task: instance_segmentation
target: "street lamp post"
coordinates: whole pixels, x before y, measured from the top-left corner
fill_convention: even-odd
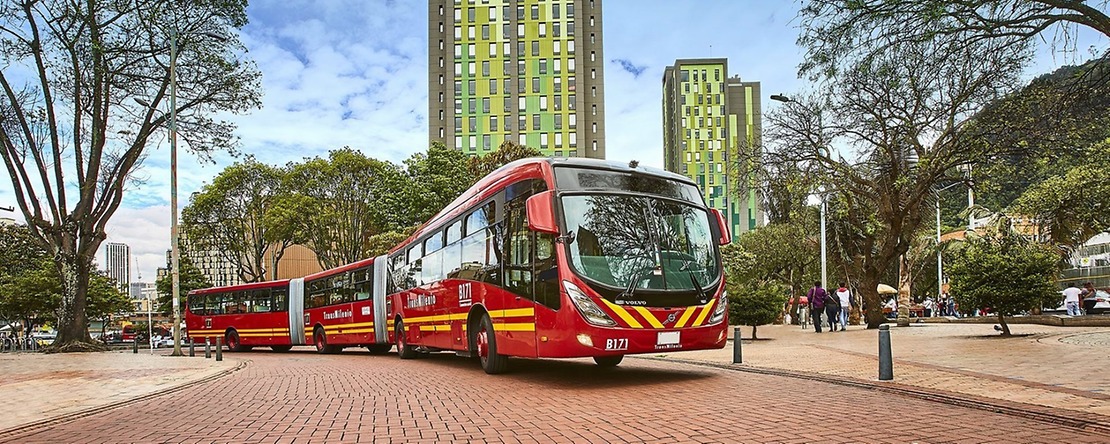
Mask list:
[[[935,206],[936,212],[936,233],[937,255],[937,301],[940,302],[943,297],[943,269],[942,254],[939,246],[941,242],[941,217],[940,192],[944,191],[954,186],[961,184],[963,182],[955,182],[939,189],[933,190],[936,200]]]
[[[826,195],[823,185],[818,190],[820,201],[820,243],[821,277],[821,282],[823,286],[828,287],[827,272],[827,265],[826,212]],[[772,94],[769,99],[785,103],[797,102],[788,96],[781,94]]]
[[[172,305],[174,322],[173,329],[173,340],[174,344],[172,356],[183,356],[181,345],[180,274],[179,228],[178,219],[177,178],[177,109],[176,105],[177,87],[176,65],[179,34],[176,29],[171,28],[169,41],[170,45],[170,61],[169,65],[170,89],[170,104],[169,125],[171,168],[171,268]],[[207,32],[196,33],[222,42],[227,41],[225,37]],[[145,106],[151,106],[148,102],[135,98],[136,102]]]

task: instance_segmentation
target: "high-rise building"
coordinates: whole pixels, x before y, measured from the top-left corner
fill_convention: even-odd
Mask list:
[[[120,292],[130,293],[130,249],[127,244],[119,243],[105,243],[105,267],[108,275],[116,281],[116,285]]]
[[[663,104],[664,163],[667,170],[685,175],[697,182],[709,206],[719,210],[724,214],[734,236],[764,223],[756,192],[751,186],[741,196],[737,186],[753,179],[748,177],[735,177],[745,170],[735,163],[742,157],[735,155],[741,150],[756,150],[761,144],[761,119],[760,82],[744,82],[737,76],[729,78],[727,59],[721,58],[704,59],[680,59],[666,69],[663,78]]]
[[[478,155],[494,150],[506,139],[538,149],[547,155],[573,157],[605,158],[604,89],[601,0],[429,0],[429,139],[469,154]]]

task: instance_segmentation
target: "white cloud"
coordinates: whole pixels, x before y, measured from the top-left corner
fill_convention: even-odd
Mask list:
[[[290,0],[278,2],[252,2],[248,8],[250,22],[239,36],[263,74],[263,108],[242,116],[223,116],[237,123],[242,151],[270,164],[283,164],[349,145],[371,156],[396,162],[427,148],[427,20],[426,1],[324,1]],[[668,0],[604,1],[604,51],[608,158],[621,161],[636,159],[653,167],[662,165],[661,78],[664,68],[680,58],[726,57],[731,75],[762,83],[764,113],[779,104],[765,99],[772,93],[795,93],[804,88],[795,73],[803,53],[794,45],[797,35],[796,2],[738,2],[731,0],[708,0],[695,4]],[[168,141],[154,141],[143,169],[137,173],[145,183],[129,186],[123,206],[108,225],[108,240],[129,243],[144,279],[153,280],[155,267],[164,266],[164,254],[169,245],[169,164]],[[179,153],[179,207],[188,204],[188,196],[236,160],[225,154],[215,154],[216,165],[201,163],[183,146]],[[1044,72],[1077,59],[1041,50],[1032,72]],[[1106,47],[1106,38],[1080,29],[1080,51],[1092,44]],[[0,207],[15,204],[10,181],[0,182]],[[624,61],[643,72],[634,76],[615,60]]]

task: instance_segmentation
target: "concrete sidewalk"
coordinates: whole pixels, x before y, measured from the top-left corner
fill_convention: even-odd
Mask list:
[[[849,326],[848,331],[815,333],[812,328],[804,330],[797,326],[762,326],[757,329],[758,340],[743,339],[742,346],[743,367],[801,376],[810,375],[836,380],[916,393],[920,395],[991,404],[1019,411],[1024,410],[1080,420],[1092,424],[1110,424],[1110,378],[1105,377],[1106,369],[1110,368],[1110,328],[1072,328],[1037,325],[1010,325],[1014,337],[1003,338],[988,324],[912,324],[908,327],[891,327],[892,354],[894,358],[894,381],[878,381],[878,330],[867,330],[860,326]],[[733,345],[731,341],[726,349],[672,354],[666,358],[732,365]],[[742,327],[741,336],[750,337],[751,327]]]
[[[53,354],[29,353],[0,353],[0,413],[0,432],[15,428],[36,424],[56,418],[83,414],[161,393],[226,373],[240,366],[243,360],[225,357],[223,362],[203,358],[203,354],[193,358],[164,356],[169,352],[161,350],[152,355],[148,349],[135,354],[130,351],[120,352]],[[168,408],[163,411],[151,411],[151,415],[168,415],[175,412]]]

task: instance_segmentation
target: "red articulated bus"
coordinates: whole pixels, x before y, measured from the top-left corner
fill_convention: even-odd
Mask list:
[[[374,282],[383,282],[386,270],[383,263],[368,259],[301,278],[196,290],[189,294],[185,319],[190,337],[214,343],[220,336],[231,351],[249,351],[255,346],[267,346],[276,351],[289,351],[293,345],[313,344],[319,353],[336,353],[349,346],[364,346],[374,353],[386,353],[393,347],[387,333],[384,287]]]
[[[531,358],[591,357],[601,366],[616,366],[626,354],[721,348],[726,344],[727,305],[719,247],[731,241],[721,214],[707,208],[696,184],[686,177],[656,169],[599,160],[534,158],[512,162],[481,180],[379,261],[388,260],[389,323],[401,359],[410,359],[425,351],[451,350],[465,356],[478,356],[484,371],[493,374],[506,371],[509,356]]]

